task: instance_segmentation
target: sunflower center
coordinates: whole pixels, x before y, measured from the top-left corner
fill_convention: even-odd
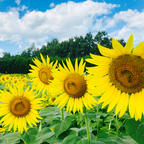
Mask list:
[[[51,100],[53,103],[56,99],[57,98],[52,98]]]
[[[128,93],[135,93],[141,91],[144,86],[144,59],[141,58],[141,57],[133,55],[123,55],[113,60],[110,66],[109,71],[110,79],[115,86],[122,91]]]
[[[31,106],[30,102],[27,98],[23,97],[17,97],[13,99],[10,103],[10,109],[11,113],[17,117],[22,117],[27,115],[30,111]]]
[[[85,93],[87,89],[87,86],[86,81],[83,76],[81,76],[78,74],[74,74],[76,73],[68,75],[66,79],[64,81],[64,88],[66,93],[70,96],[74,98],[78,98],[82,97]]]
[[[44,67],[40,69],[39,72],[39,77],[40,79],[43,83],[48,85],[50,81],[48,80],[53,80],[53,78],[51,74],[51,69],[48,67]]]

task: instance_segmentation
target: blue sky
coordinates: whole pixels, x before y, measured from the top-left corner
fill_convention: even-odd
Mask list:
[[[36,47],[41,47],[41,45],[45,44],[54,38],[56,38],[62,41],[75,36],[84,35],[90,31],[94,36],[99,30],[105,30],[112,37],[128,39],[131,33],[134,35],[134,43],[135,45],[144,40],[144,0],[70,0],[72,1],[64,0],[0,0],[0,55],[1,57],[3,52],[10,52],[12,55],[19,54],[24,50],[25,50],[29,47],[35,42]]]

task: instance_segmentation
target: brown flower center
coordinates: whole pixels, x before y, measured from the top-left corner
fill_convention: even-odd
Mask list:
[[[110,66],[109,71],[110,79],[115,86],[122,91],[128,93],[135,93],[141,91],[144,86],[144,58],[143,60],[140,56],[130,55],[123,55],[113,60]]]
[[[30,112],[31,106],[30,102],[27,98],[23,97],[17,97],[13,99],[10,103],[10,109],[11,113],[17,117],[21,117],[25,116]]]
[[[50,80],[53,80],[53,78],[51,74],[51,69],[48,67],[44,67],[40,69],[38,74],[40,79],[43,83],[48,85],[50,82]]]
[[[73,74],[68,75],[66,79],[64,81],[64,88],[66,93],[70,96],[74,98],[78,98],[82,97],[85,93],[87,89],[87,86],[86,81],[83,76],[81,76],[78,74],[73,73]]]
[[[57,99],[54,97],[50,100],[53,102]]]

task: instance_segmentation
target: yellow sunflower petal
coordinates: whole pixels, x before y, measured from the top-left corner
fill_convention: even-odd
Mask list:
[[[71,72],[74,72],[74,68],[70,59],[66,59],[66,62],[68,67]]]
[[[133,94],[130,96],[129,105],[129,111],[131,118],[133,118],[135,114],[135,94]]]
[[[133,35],[131,35],[128,40],[125,46],[125,52],[126,54],[130,54],[132,52],[133,46]]]
[[[89,55],[93,58],[92,59],[88,59],[90,58],[86,59],[87,62],[97,65],[106,65],[110,64],[112,60],[109,58],[101,56],[93,55],[95,54],[91,54]]]
[[[136,120],[141,119],[144,108],[144,99],[142,93],[143,92],[138,92],[140,93],[136,93],[138,94],[134,96],[136,96],[135,103],[136,107],[135,110],[136,110],[135,114],[135,118]]]
[[[113,48],[116,52],[118,55],[122,55],[124,53],[124,49],[122,45],[119,43],[121,42],[119,42],[115,39],[113,37],[112,42],[112,44]]]
[[[86,63],[83,62],[83,58],[81,58],[79,65],[79,73],[81,76],[84,72],[85,66]]]
[[[143,41],[140,43],[134,48],[133,53],[134,55],[141,56],[143,59],[144,57],[144,41]]]
[[[118,57],[119,55],[116,53],[117,52],[112,49],[107,48],[98,44],[98,48],[100,52],[103,56],[114,58]]]
[[[78,69],[78,58],[76,58],[75,63],[75,72],[79,73],[77,72],[79,72]]]
[[[46,66],[46,62],[42,54],[40,52],[40,56],[42,61],[45,66]]]
[[[114,94],[111,95],[111,98],[112,100],[108,107],[108,110],[107,111],[109,112],[115,107],[119,100],[121,96],[120,91],[118,90],[116,90]]]

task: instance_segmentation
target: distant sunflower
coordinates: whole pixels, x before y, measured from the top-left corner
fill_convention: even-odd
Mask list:
[[[36,97],[33,92],[33,91],[28,88],[24,91],[23,88],[22,84],[21,86],[17,87],[9,87],[9,91],[3,90],[4,91],[0,91],[0,117],[2,117],[0,121],[4,127],[10,127],[8,128],[9,132],[13,127],[14,132],[18,130],[19,133],[21,133],[25,130],[26,132],[28,128],[27,123],[31,128],[34,125],[40,121],[37,120],[42,118],[39,115],[38,110],[41,109],[41,99]]]
[[[34,67],[34,65],[30,65],[32,69],[30,69],[31,74],[30,72],[29,75],[32,79],[31,82],[32,80],[32,86],[40,92],[41,91],[45,92],[46,90],[48,93],[49,89],[50,80],[53,80],[54,79],[52,73],[52,69],[55,69],[57,65],[57,61],[53,66],[53,62],[50,63],[50,59],[47,55],[47,59],[45,60],[42,54],[40,54],[42,62],[36,58],[33,61],[35,65]]]
[[[100,56],[91,54],[92,59],[87,59],[86,61],[96,65],[98,66],[88,68],[88,72],[94,75],[95,82],[96,86],[95,93],[96,91],[96,95],[100,95],[99,103],[103,103],[101,108],[104,108],[107,104],[108,106],[108,111],[111,111],[115,106],[115,113],[118,114],[119,112],[119,117],[121,117],[126,111],[128,106],[131,118],[135,117],[136,120],[141,119],[141,117],[144,112],[144,41],[143,41],[137,46],[133,50],[133,36],[131,35],[126,44],[124,48],[116,39],[112,38],[112,43],[113,49],[109,49],[99,45],[98,46],[100,53],[104,56]]]
[[[67,67],[63,62],[63,68],[60,64],[59,67],[59,71],[55,71],[53,74],[54,76],[54,80],[52,81],[52,85],[54,88],[54,93],[59,96],[55,99],[54,103],[59,106],[57,107],[63,108],[67,103],[66,110],[69,112],[73,111],[74,114],[77,111],[81,111],[79,112],[83,113],[83,105],[88,109],[92,108],[93,105],[96,105],[96,101],[92,94],[93,90],[94,92],[94,87],[90,77],[84,74],[85,64],[84,62],[83,64],[83,60],[82,58],[78,66],[78,59],[76,59],[75,64],[75,69],[73,66],[70,59],[67,59],[66,61]]]

